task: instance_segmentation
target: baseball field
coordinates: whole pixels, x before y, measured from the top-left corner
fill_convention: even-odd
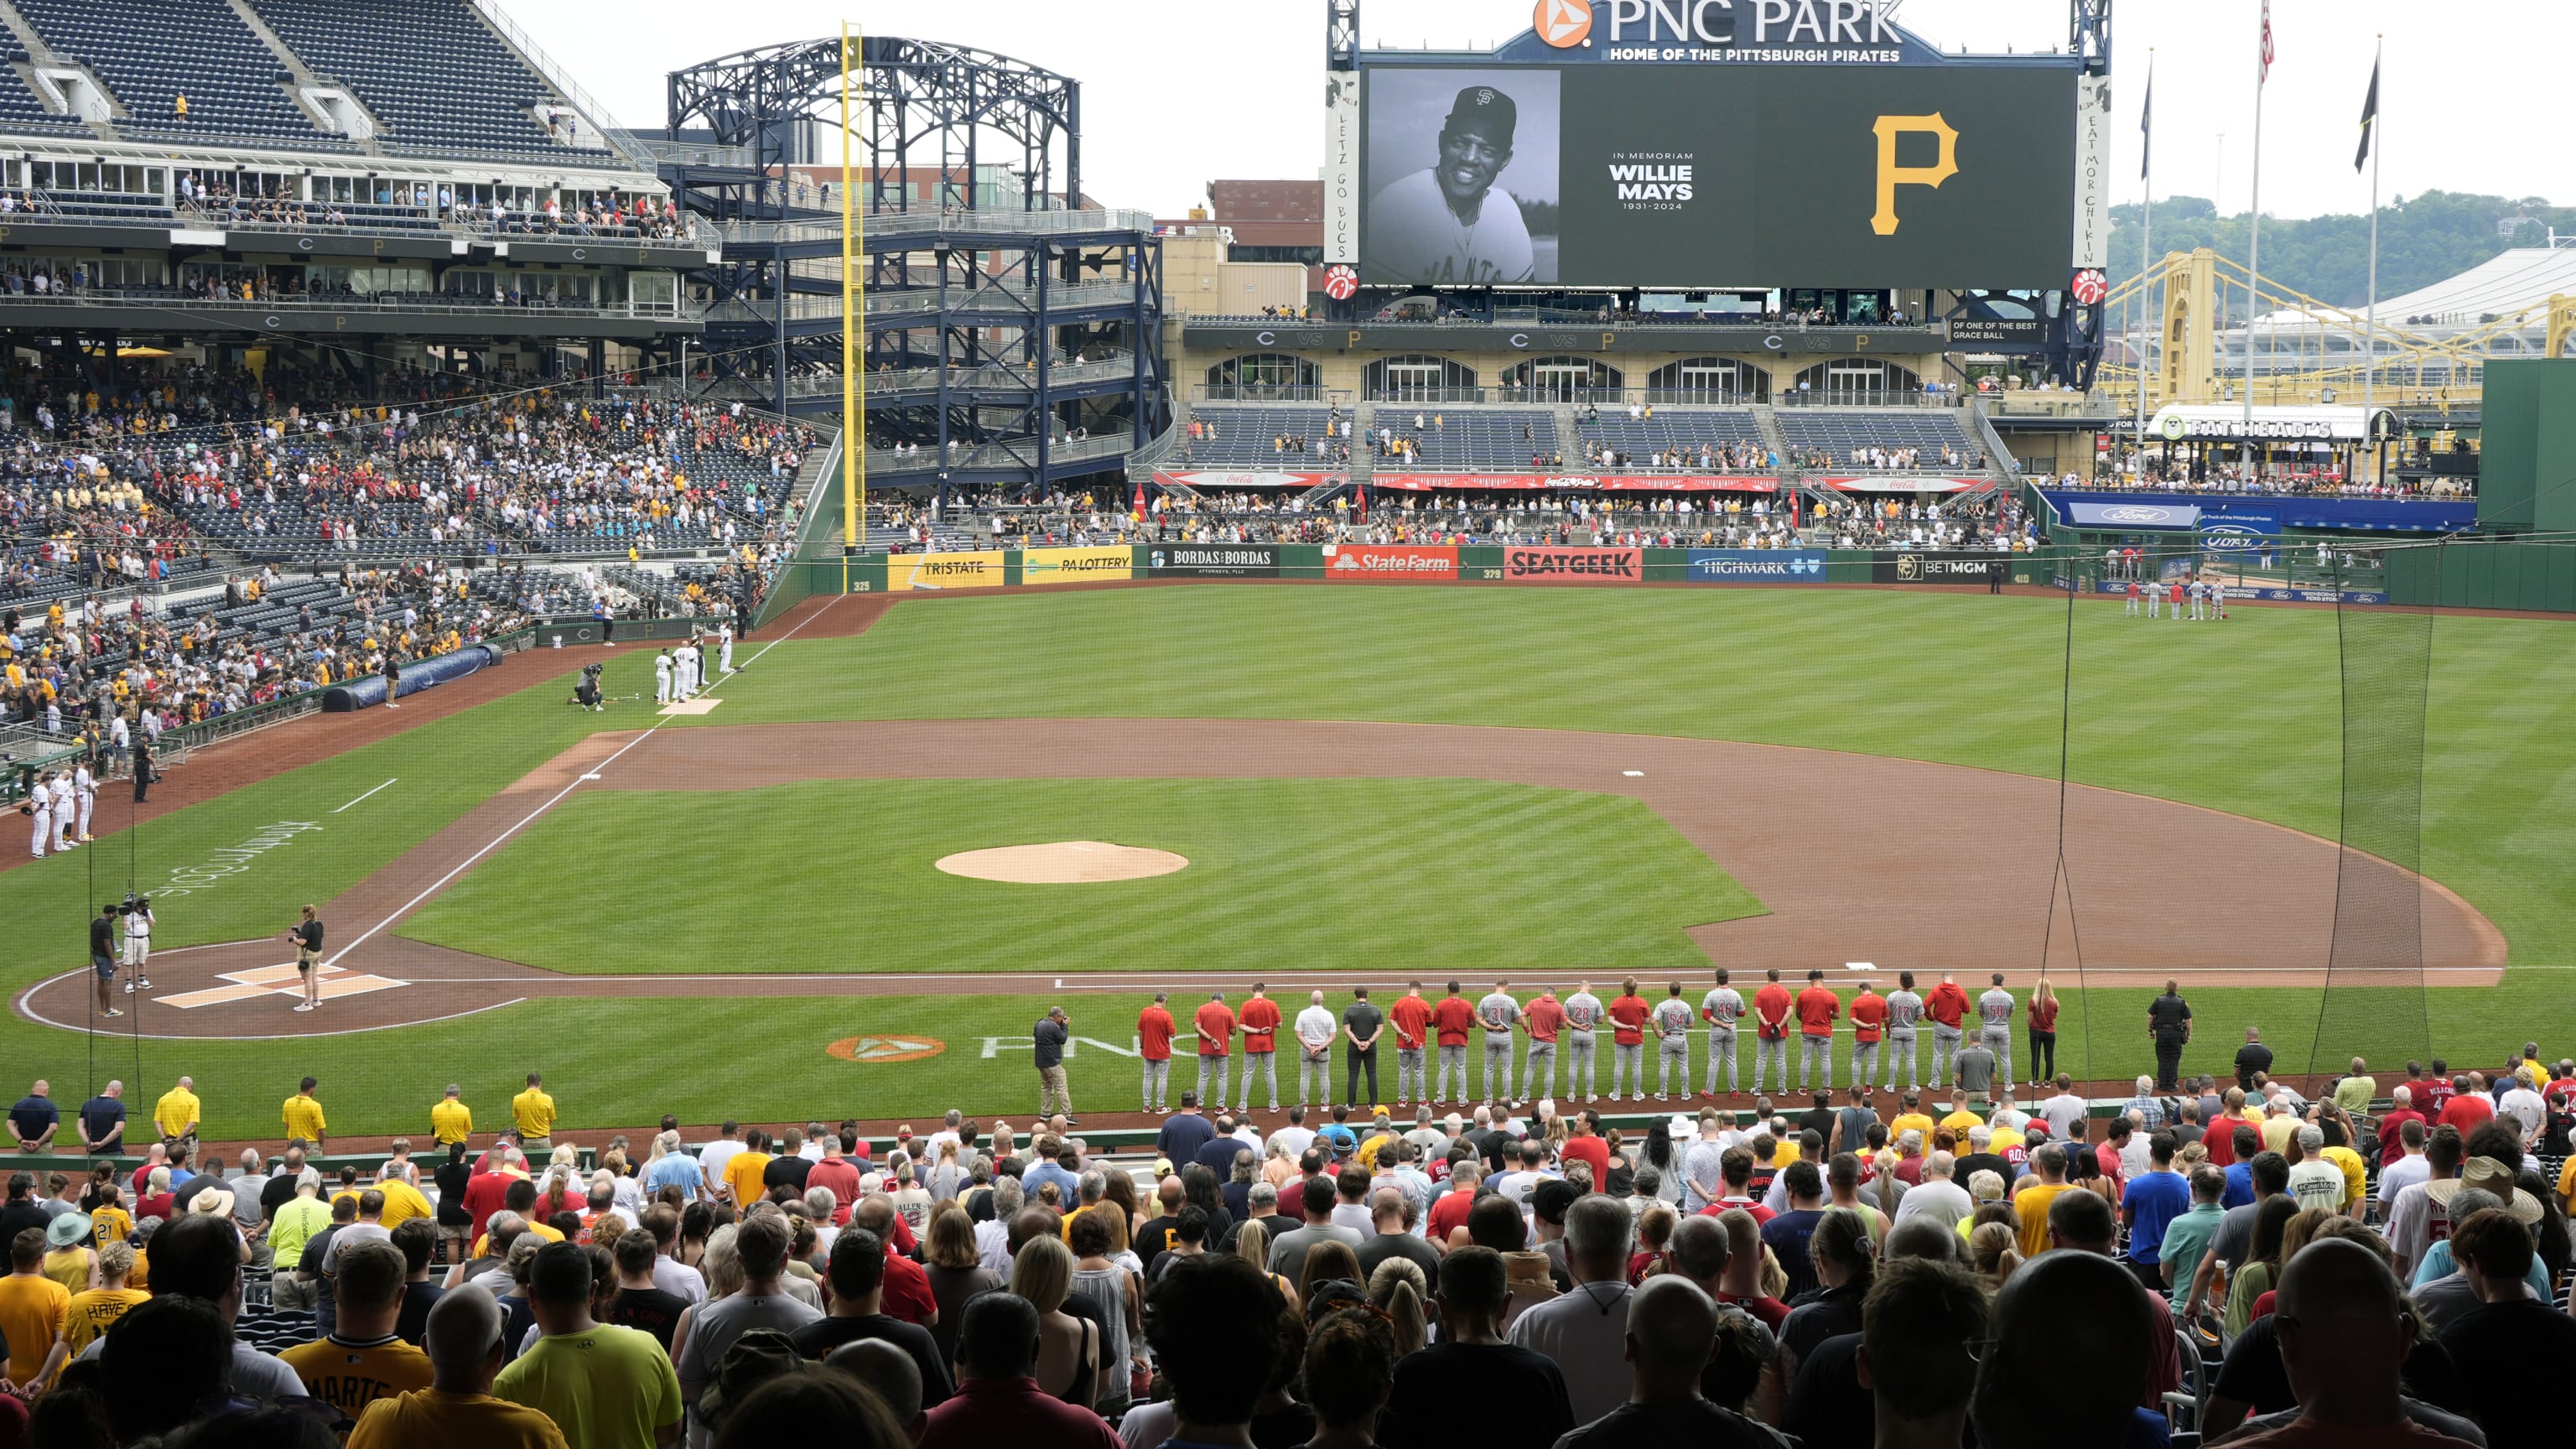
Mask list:
[[[2331,609],[2243,608],[2223,625],[2129,620],[2117,603],[1929,590],[1198,586],[811,602],[745,645],[703,715],[656,714],[648,649],[609,649],[607,714],[566,707],[581,650],[512,656],[464,707],[418,695],[401,714],[303,720],[201,753],[163,788],[185,804],[126,830],[123,800],[104,801],[94,847],[0,872],[1,1060],[69,1102],[116,1075],[146,1104],[179,1073],[194,1075],[215,1137],[275,1136],[277,1103],[312,1072],[339,1134],[417,1133],[449,1080],[496,1125],[523,1072],[543,1070],[570,1133],[654,1122],[1028,1113],[1027,1028],[1050,1000],[1073,1015],[1075,1101],[1094,1111],[1134,1106],[1133,1015],[1156,988],[1184,1003],[1266,979],[1275,994],[1404,983],[1686,981],[1695,999],[1711,967],[1855,976],[2002,970],[2019,996],[2044,962],[2063,997],[2059,1065],[2083,1078],[2126,1077],[2145,1066],[2144,1003],[2177,975],[2202,1023],[2185,1068],[2216,1068],[2255,1024],[2291,1069],[2431,1054],[2487,1066],[2531,1037],[2562,1053],[2576,945],[2576,632],[2558,619],[2440,617],[2424,704],[2422,878],[2337,861],[2346,797],[2348,635]],[[133,885],[159,913],[151,1003],[88,1034],[85,918]],[[1053,885],[967,878],[936,867],[953,853],[1060,841],[1143,847],[1187,861],[1166,875]],[[2328,958],[2338,904],[2373,889],[2418,899],[2427,988]],[[309,901],[330,924],[323,1009],[297,1016],[279,930]]]

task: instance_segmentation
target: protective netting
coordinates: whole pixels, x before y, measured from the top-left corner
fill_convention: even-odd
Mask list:
[[[2308,1069],[2320,1073],[2339,1071],[2361,1042],[2369,1042],[2379,1054],[2431,1055],[2426,987],[2422,853],[2426,719],[2436,618],[2430,605],[2360,604],[2337,604],[2342,780],[2334,905],[2326,977]],[[2436,571],[2447,545],[2433,545]]]

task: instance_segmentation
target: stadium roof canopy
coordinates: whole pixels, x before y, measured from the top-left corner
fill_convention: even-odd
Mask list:
[[[2448,329],[2479,326],[2485,317],[2506,316],[2543,306],[2552,295],[2576,293],[2576,247],[2511,248],[2459,274],[2408,293],[2378,300],[2377,315],[2382,326],[2405,325],[2408,318],[2431,317],[2431,323],[2417,324],[2419,328]],[[2290,331],[2317,324],[2307,312],[2293,309],[2266,313],[2260,320],[2264,331]],[[2354,319],[2359,322],[2363,309],[2352,308]],[[2242,327],[2228,330],[2241,335]]]

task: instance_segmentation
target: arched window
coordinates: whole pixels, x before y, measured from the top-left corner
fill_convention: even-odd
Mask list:
[[[1798,384],[1803,400],[1830,400],[1846,403],[1911,403],[1921,386],[1918,374],[1897,364],[1879,359],[1848,357],[1819,363],[1798,373]]]
[[[1448,358],[1432,355],[1396,355],[1368,362],[1363,369],[1363,392],[1372,401],[1427,402],[1480,400],[1471,395],[1477,384],[1476,371]]]
[[[1274,398],[1312,398],[1320,385],[1320,369],[1314,361],[1290,354],[1262,353],[1237,356],[1210,366],[1206,372],[1207,393],[1212,400],[1238,400]]]
[[[1625,382],[1621,371],[1599,360],[1577,356],[1554,356],[1533,359],[1514,365],[1503,374],[1504,401],[1618,401]]]
[[[1740,404],[1767,401],[1771,383],[1767,372],[1752,364],[1718,357],[1697,357],[1674,362],[1654,371],[1648,379],[1649,402]]]

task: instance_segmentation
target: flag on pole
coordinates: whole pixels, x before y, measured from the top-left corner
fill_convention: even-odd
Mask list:
[[[2275,57],[2275,44],[2270,18],[2269,0],[2264,0],[2261,12],[2261,23],[2258,85],[2268,81],[2268,74]]]
[[[2142,107],[2141,122],[2142,143],[2141,180],[2146,179],[2150,174],[2150,164],[2152,133],[2152,61]]]
[[[2362,169],[2369,156],[2379,107],[2379,86],[2380,70],[2379,63],[2376,59],[2359,123],[2360,136],[2354,164],[2357,173]]]

